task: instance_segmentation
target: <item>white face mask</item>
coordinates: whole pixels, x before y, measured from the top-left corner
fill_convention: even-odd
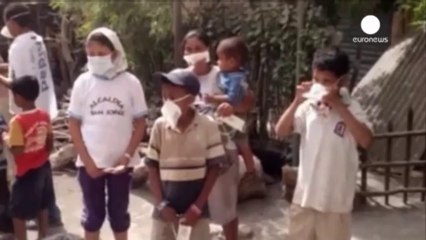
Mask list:
[[[174,128],[177,126],[178,121],[182,114],[182,112],[180,108],[176,103],[185,99],[191,95],[187,95],[177,99],[173,100],[165,100],[161,110],[162,115],[170,125]]]
[[[186,55],[183,57],[185,61],[186,61],[188,65],[193,65],[198,62],[204,60],[205,62],[209,62],[210,60],[210,56],[208,51],[206,49],[206,51],[198,53],[190,54]]]
[[[0,33],[1,35],[9,39],[13,39],[14,38],[10,32],[10,31],[7,26],[5,26],[1,29]]]
[[[321,84],[317,83],[313,83],[311,87],[309,92],[305,93],[303,96],[309,100],[318,101],[320,101],[324,95],[326,95],[328,92],[327,88]]]
[[[304,97],[311,101],[316,110],[323,116],[327,116],[332,108],[321,102],[322,97],[328,93],[328,91],[326,87],[321,84],[317,83],[314,83],[311,87],[310,91],[304,94]],[[342,86],[339,90],[339,95],[341,96],[342,100],[345,105],[349,105],[351,101],[351,97],[349,92],[347,88],[343,87]]]
[[[110,55],[106,55],[108,56],[89,56],[88,59],[88,67],[89,71],[96,75],[103,76],[106,72],[114,67],[113,63],[112,62],[112,56]]]

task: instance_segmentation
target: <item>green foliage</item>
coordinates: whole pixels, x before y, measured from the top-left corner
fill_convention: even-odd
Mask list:
[[[224,0],[220,1],[199,1],[200,5],[194,10],[183,11],[184,20],[182,27],[187,30],[193,28],[202,28],[216,43],[222,38],[233,35],[240,35],[245,38],[250,48],[251,60],[249,65],[250,75],[250,83],[256,92],[261,126],[268,116],[268,109],[282,109],[283,105],[291,96],[294,90],[296,74],[296,55],[300,54],[302,75],[309,75],[309,68],[313,52],[319,47],[326,45],[329,33],[326,29],[328,25],[333,24],[333,17],[315,2],[309,1],[304,17],[304,25],[301,34],[301,52],[297,54],[297,13],[296,6],[285,1],[257,1],[243,0],[235,2]],[[52,0],[52,6],[60,10],[63,15],[73,16],[74,21],[79,21],[78,37],[84,38],[93,28],[104,25],[108,26],[117,31],[120,35],[134,70],[138,75],[143,77],[148,96],[152,91],[150,77],[152,72],[160,70],[166,70],[171,67],[173,48],[171,1],[118,1],[108,0],[84,1]],[[211,50],[214,52],[214,44]]]
[[[121,1],[107,0],[85,1],[51,0],[52,7],[59,10],[65,16],[72,16],[73,20],[78,22],[77,37],[83,41],[85,37],[90,31],[97,27],[106,26],[118,32],[126,52],[131,68],[143,81],[146,88],[152,88],[151,76],[154,71],[167,68],[167,64],[171,65],[173,50],[173,37],[171,33],[172,20],[171,17],[171,5],[169,1],[146,1],[142,0],[136,1]],[[152,91],[147,91],[148,97]]]
[[[412,11],[413,15],[413,17],[412,24],[417,27],[424,29],[426,29],[426,1],[424,0],[399,0],[398,3],[401,4],[401,7],[409,11]]]
[[[198,27],[205,30],[210,37],[216,42],[225,37],[235,35],[244,36],[250,48],[251,56],[251,83],[258,96],[266,95],[265,104],[269,107],[281,107],[284,100],[292,94],[294,87],[296,63],[297,15],[295,6],[290,4],[280,2],[252,3],[248,1],[243,5],[239,4],[235,6],[230,5],[228,1],[220,1],[216,4],[203,6],[199,12]],[[315,49],[326,44],[327,32],[325,28],[329,22],[323,11],[314,4],[309,4],[304,17],[305,24],[302,33],[302,73],[308,74],[312,54]],[[265,92],[261,92],[263,87],[267,88]]]
[[[213,4],[205,4],[200,8],[195,27],[203,29],[217,45],[219,40],[232,35],[239,35],[245,38],[250,48],[251,61],[249,65],[250,75],[250,83],[257,96],[258,116],[260,126],[264,126],[268,116],[269,109],[282,109],[284,104],[291,98],[295,88],[297,45],[297,10],[295,5],[277,1],[267,1],[261,2],[245,1],[234,4],[224,0]],[[307,9],[304,15],[304,25],[301,34],[301,70],[302,76],[310,77],[310,67],[313,53],[317,48],[325,46],[330,34],[325,27],[332,23],[320,6],[309,1]],[[260,135],[264,137],[264,129],[259,128]],[[215,53],[213,44],[212,53]]]

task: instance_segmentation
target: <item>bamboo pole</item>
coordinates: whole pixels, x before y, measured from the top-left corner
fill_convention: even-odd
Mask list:
[[[182,66],[181,43],[182,35],[181,30],[182,32],[182,1],[180,0],[172,0],[172,7],[173,23],[174,43],[174,59],[175,67],[179,67]]]
[[[295,87],[299,84],[301,67],[301,54],[302,49],[301,42],[301,37],[303,29],[304,23],[304,17],[307,6],[307,4],[306,0],[298,0],[297,3],[297,39],[296,46],[297,44],[296,55],[296,64],[295,83]],[[293,137],[291,143],[293,151],[292,158],[292,165],[294,166],[298,165],[299,155],[299,144],[300,140],[299,137],[295,136],[296,137]]]

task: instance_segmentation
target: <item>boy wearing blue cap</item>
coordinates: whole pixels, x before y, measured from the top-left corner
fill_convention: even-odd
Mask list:
[[[226,162],[225,154],[218,126],[214,121],[198,113],[191,107],[200,88],[197,78],[189,70],[177,69],[167,73],[161,73],[157,75],[161,81],[161,89],[164,103],[161,111],[163,116],[155,121],[152,131],[146,158],[146,163],[149,169],[149,179],[155,200],[154,222],[151,236],[153,240],[175,240],[179,225],[192,226],[190,237],[191,240],[209,239],[209,226],[207,206],[207,200],[221,168]]]

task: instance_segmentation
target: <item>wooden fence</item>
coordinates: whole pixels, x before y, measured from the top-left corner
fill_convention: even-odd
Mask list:
[[[374,162],[369,161],[366,151],[361,151],[361,194],[366,197],[377,196],[384,196],[386,204],[389,204],[389,196],[396,194],[402,194],[404,203],[407,205],[409,194],[418,193],[421,201],[425,201],[426,193],[426,159],[418,160],[412,160],[412,139],[415,137],[425,137],[425,144],[424,151],[426,151],[426,129],[420,130],[413,130],[413,119],[414,113],[412,109],[409,109],[407,116],[407,130],[398,132],[393,130],[393,126],[391,122],[388,124],[387,133],[379,134],[375,135],[375,140],[386,140],[386,152],[384,161]],[[380,169],[384,169],[384,189],[381,191],[368,191],[368,184],[367,175],[369,171]],[[392,154],[392,149],[394,145],[394,140],[398,138],[405,138],[405,160],[393,159]],[[403,186],[396,189],[391,189],[390,183],[391,181],[391,169],[395,168],[403,168]],[[414,187],[410,184],[412,168],[416,167],[422,171],[422,187]],[[422,158],[425,158],[424,153]]]

